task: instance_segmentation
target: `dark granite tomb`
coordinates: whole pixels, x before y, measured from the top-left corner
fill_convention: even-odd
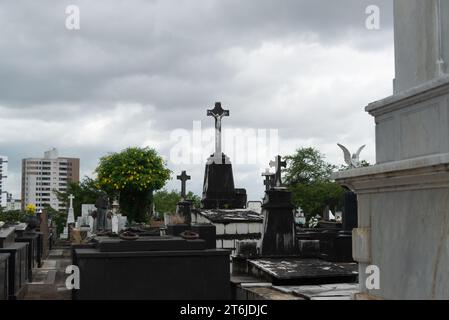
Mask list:
[[[280,156],[277,156],[275,161],[269,164],[277,169],[274,178],[275,187],[269,184],[266,191],[262,207],[264,216],[264,233],[262,239],[262,245],[261,252],[262,256],[279,256],[296,255],[296,233],[294,217],[294,206],[292,202],[292,193],[287,189],[282,187],[281,174],[281,168],[286,166],[286,163],[282,161]]]
[[[9,292],[9,299],[15,300],[21,298],[25,294],[27,282],[28,274],[27,262],[28,256],[28,243],[13,243],[3,248],[0,248],[0,253],[6,253],[10,255],[8,260],[9,278],[8,282]]]
[[[8,291],[8,266],[9,254],[0,254],[0,300],[7,300],[9,296]]]
[[[3,248],[13,243],[14,243],[15,235],[14,230],[15,232],[15,228],[13,227],[8,227],[6,228],[0,228],[0,248]]]
[[[343,219],[342,223],[327,221],[320,221],[317,229],[308,229],[300,228],[297,234],[297,240],[302,248],[306,241],[319,241],[319,250],[314,254],[311,249],[306,252],[300,252],[300,256],[305,257],[315,256],[327,261],[336,262],[353,262],[352,251],[352,232],[353,228],[357,227],[357,195],[350,191],[346,191],[344,198]]]
[[[207,243],[203,240],[185,240],[178,237],[164,236],[162,237],[144,237],[134,241],[126,241],[115,238],[99,238],[93,248],[73,248],[73,263],[79,267],[81,280],[80,289],[73,291],[73,299],[122,299],[155,300],[178,299],[230,299],[230,283],[229,250],[204,249]]]
[[[344,196],[344,200],[343,221],[343,230],[352,233],[353,228],[357,228],[358,222],[358,207],[357,196],[354,192],[350,191],[346,191]]]
[[[212,224],[193,224],[190,229],[192,231],[198,234],[200,239],[204,240],[205,242],[205,248],[208,249],[216,249],[216,242],[217,238],[216,231],[216,226]]]
[[[358,275],[358,268],[356,263],[332,263],[317,259],[297,259],[289,258],[287,259],[262,259],[250,260],[248,265],[250,274],[259,278],[262,278],[270,282],[274,285],[311,285],[337,283],[349,283],[356,282]]]
[[[29,232],[25,232],[27,233],[22,233],[22,236],[16,236],[15,242],[26,243],[28,243],[28,257],[27,261],[28,279],[30,281],[32,281],[32,271],[34,267],[36,267],[40,260],[38,256],[39,235],[35,233]]]
[[[263,206],[264,218],[264,232],[262,242],[261,254],[264,256],[274,256],[295,255],[296,253],[294,213],[293,214],[294,207],[291,201],[291,192],[285,189],[277,189],[273,188],[266,192],[266,197]]]
[[[28,225],[27,223],[20,223],[16,225],[15,224],[15,229],[16,237],[21,237],[26,232]]]

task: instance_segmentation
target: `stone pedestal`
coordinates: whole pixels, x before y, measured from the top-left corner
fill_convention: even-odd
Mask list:
[[[449,77],[442,77],[369,105],[366,110],[376,118],[376,137],[377,165],[367,168],[362,168],[336,174],[335,179],[358,194],[358,228],[353,230],[353,258],[359,262],[362,293],[385,299],[449,299],[449,293],[446,289],[449,285],[449,275],[446,271],[449,266],[449,245],[447,241],[449,214],[449,122]],[[380,290],[368,290],[365,286],[366,275],[365,270],[368,265],[377,265],[380,270]]]
[[[447,240],[449,215],[449,154],[431,156],[379,165],[336,175],[338,182],[350,187],[358,193],[359,226],[353,232],[353,257],[359,264],[360,281],[362,293],[385,299],[449,299],[449,275],[446,270],[449,266],[449,244]],[[376,265],[380,271],[380,290],[368,290],[365,285],[366,277],[366,268],[370,265]]]
[[[449,244],[448,239],[449,227],[449,78],[447,74],[449,58],[449,1],[395,0],[395,24],[396,78],[393,96],[370,104],[365,108],[376,120],[376,165],[368,168],[361,168],[335,174],[334,179],[356,192],[358,200],[358,228],[353,230],[353,257],[359,264],[361,292],[360,296],[385,299],[449,299]],[[379,268],[380,288],[366,288],[366,268],[373,264]]]
[[[184,223],[188,225],[191,225],[191,219],[192,221],[191,214],[191,210],[192,204],[191,202],[186,200],[183,200],[177,203],[176,213],[180,216],[184,218]]]
[[[262,243],[261,254],[264,256],[277,256],[296,255],[296,247],[294,213],[294,207],[291,201],[291,192],[286,189],[280,188],[274,188],[267,191],[263,205],[262,205],[264,217],[264,230],[262,238]]]
[[[210,163],[206,164],[205,171],[203,189],[203,198],[202,203],[204,208],[210,209],[230,207],[233,205],[235,192],[234,187],[232,164],[223,162],[222,164]]]

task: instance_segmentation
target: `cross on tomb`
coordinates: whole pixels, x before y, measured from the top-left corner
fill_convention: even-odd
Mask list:
[[[226,117],[230,115],[230,114],[229,110],[224,110],[222,107],[220,102],[216,102],[215,105],[214,109],[210,110],[207,110],[207,116],[211,116],[215,118],[215,151],[214,155],[215,163],[222,164],[222,157],[221,134],[221,122],[223,117]]]
[[[286,161],[282,161],[282,157],[278,155],[275,160],[276,161],[270,161],[270,167],[274,167],[275,169],[275,185],[276,187],[280,187],[282,186],[281,173],[282,168],[285,168],[287,164]]]
[[[261,175],[265,177],[264,184],[266,188],[266,192],[267,191],[272,187],[273,187],[273,178],[274,174],[270,172],[270,170],[268,167]]]
[[[181,180],[181,195],[182,199],[185,199],[186,197],[186,181],[191,179],[191,176],[187,175],[186,172],[187,171],[182,171],[181,175],[177,176],[177,179],[180,180]]]
[[[70,204],[69,203],[69,208],[73,208],[73,201],[75,198],[71,193],[68,197]]]

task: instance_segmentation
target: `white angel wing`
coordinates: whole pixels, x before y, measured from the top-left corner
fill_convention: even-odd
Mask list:
[[[347,165],[352,165],[352,161],[350,160],[352,160],[351,155],[348,149],[342,145],[340,144],[336,144],[343,150],[344,156],[344,160]]]
[[[367,146],[365,145],[364,145],[360,147],[356,153],[356,158],[359,159],[360,154],[362,150]]]

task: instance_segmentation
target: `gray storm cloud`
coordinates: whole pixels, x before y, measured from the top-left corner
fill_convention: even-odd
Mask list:
[[[205,110],[219,100],[231,110],[231,118],[225,120],[224,126],[231,128],[274,128],[279,130],[282,153],[290,153],[302,145],[319,147],[335,164],[342,161],[336,142],[358,145],[369,144],[366,159],[374,161],[374,121],[362,111],[365,103],[390,95],[393,70],[392,1],[372,1],[238,0],[88,1],[21,0],[0,2],[0,125],[2,132],[0,139],[0,153],[10,157],[10,171],[9,190],[18,195],[20,188],[20,158],[38,156],[49,147],[58,147],[65,156],[80,156],[83,174],[91,174],[100,156],[132,145],[156,147],[168,159],[172,145],[169,139],[171,131],[178,128],[191,129],[193,120],[201,120],[204,128],[212,126],[212,120],[205,117]],[[263,189],[258,166],[234,166],[238,185],[248,189],[251,198],[259,198]],[[69,4],[79,5],[81,13],[81,31],[70,31],[65,28],[65,7]],[[373,3],[381,8],[381,30],[371,32],[365,28],[365,8]],[[186,166],[192,173],[191,189],[199,193],[201,189],[203,166]],[[174,172],[185,168],[167,162]],[[177,187],[177,182],[170,182],[169,188]]]

